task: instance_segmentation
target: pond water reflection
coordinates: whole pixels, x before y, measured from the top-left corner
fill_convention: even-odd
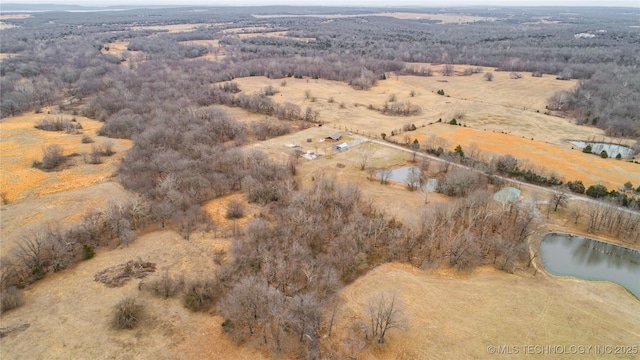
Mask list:
[[[566,234],[552,233],[546,235],[541,244],[542,259],[547,270],[552,274],[559,275],[573,276],[588,280],[605,280],[614,282],[623,286],[640,298],[640,251],[579,236],[574,236]]]

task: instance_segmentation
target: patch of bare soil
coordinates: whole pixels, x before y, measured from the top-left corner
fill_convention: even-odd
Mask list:
[[[381,359],[454,359],[491,357],[489,346],[517,346],[523,355],[523,345],[565,345],[567,349],[571,345],[636,345],[640,336],[640,302],[620,286],[606,282],[593,282],[567,277],[553,277],[540,273],[536,276],[508,274],[491,269],[479,269],[470,274],[461,274],[446,272],[427,273],[403,264],[387,264],[374,269],[344,289],[341,294],[345,302],[335,326],[343,331],[355,320],[369,324],[363,313],[370,297],[380,292],[396,291],[404,306],[407,331],[389,330],[386,344],[375,344],[368,352],[369,356]]]

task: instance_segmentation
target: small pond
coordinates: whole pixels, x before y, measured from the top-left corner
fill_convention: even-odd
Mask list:
[[[640,251],[583,237],[557,233],[551,233],[546,235],[541,244],[541,254],[546,270],[555,275],[572,276],[588,280],[604,280],[613,282],[623,286],[640,298]]]
[[[403,167],[391,171],[390,175],[387,179],[388,181],[404,183],[407,184],[410,173],[413,171],[415,171],[417,175],[419,172],[419,168],[413,167]],[[426,184],[423,185],[423,188],[428,191],[435,191],[439,179],[431,178],[428,179]],[[382,176],[382,172],[379,172],[375,175],[379,178],[383,177]],[[416,182],[416,186],[418,185]]]
[[[591,152],[594,154],[600,154],[604,151],[606,151],[609,157],[614,158],[619,154],[620,154],[622,158],[632,158],[635,154],[634,150],[626,146],[622,145],[601,142],[579,141],[570,141],[570,143],[582,149],[589,145],[593,146]]]

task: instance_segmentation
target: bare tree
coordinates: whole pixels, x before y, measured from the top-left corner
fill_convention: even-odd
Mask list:
[[[388,183],[388,180],[391,175],[392,171],[393,170],[388,169],[384,169],[379,172],[380,182],[380,183],[384,185]]]
[[[445,64],[441,72],[442,75],[445,76],[449,76],[453,75],[454,71],[454,66],[451,64]]]
[[[408,172],[407,176],[405,179],[405,183],[406,183],[409,190],[410,191],[414,191],[419,188],[421,187],[421,180],[422,176],[421,173],[421,169],[415,167],[411,167]]]
[[[375,152],[374,148],[368,144],[364,144],[359,147],[357,151],[357,155],[358,163],[360,167],[360,170],[365,170],[368,164],[373,156]]]
[[[64,161],[63,151],[62,146],[55,144],[43,148],[42,169],[53,169]]]
[[[381,344],[385,342],[385,336],[388,330],[396,328],[403,328],[405,324],[404,315],[403,317],[404,309],[403,305],[398,298],[396,290],[390,294],[381,293],[370,299],[367,308],[370,319],[370,329],[372,338],[377,339],[377,342]]]
[[[579,219],[585,215],[585,211],[583,206],[581,202],[579,203],[573,204],[570,209],[570,215],[574,220],[574,225],[578,223]]]
[[[554,207],[554,212],[557,211],[558,206],[565,207],[569,198],[568,189],[561,187],[554,189],[554,190],[552,194],[551,203]]]

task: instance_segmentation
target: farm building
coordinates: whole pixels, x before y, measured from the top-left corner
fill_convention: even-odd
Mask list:
[[[342,136],[340,132],[335,132],[337,133],[334,133],[325,137],[325,140],[332,141],[336,141],[340,140]]]
[[[345,151],[349,149],[349,145],[346,143],[343,143],[339,144],[335,144],[333,145],[333,149],[340,152],[343,151]]]
[[[505,187],[499,191],[494,194],[493,199],[499,202],[504,206],[508,203],[512,203],[518,201],[520,198],[521,190],[511,187]]]

